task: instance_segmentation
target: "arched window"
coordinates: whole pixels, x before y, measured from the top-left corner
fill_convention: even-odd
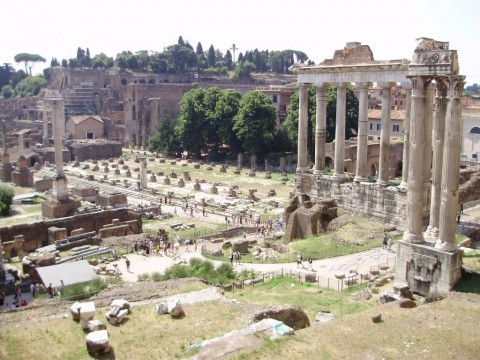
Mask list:
[[[480,134],[480,127],[474,127],[470,130],[470,134]]]
[[[122,85],[127,85],[127,80],[126,79],[122,79],[121,82]]]

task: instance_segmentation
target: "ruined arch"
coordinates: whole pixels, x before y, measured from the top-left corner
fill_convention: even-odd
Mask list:
[[[480,134],[480,127],[474,126],[476,127],[474,127],[470,130],[470,134]]]

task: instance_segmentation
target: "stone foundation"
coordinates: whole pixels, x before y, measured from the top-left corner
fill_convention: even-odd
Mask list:
[[[339,208],[348,210],[366,217],[372,217],[396,226],[400,229],[404,229],[406,221],[406,192],[404,188],[397,186],[382,187],[375,183],[363,182],[345,182],[341,184],[331,176],[326,175],[300,174],[296,174],[296,193],[309,195],[314,203],[324,198],[333,198]],[[428,219],[429,210],[427,201],[423,211],[425,220]],[[430,195],[430,187],[425,187],[425,195],[428,199]]]
[[[446,252],[440,251],[434,248],[435,243],[431,242],[426,242],[422,244],[413,244],[400,241],[398,245],[395,277],[396,281],[406,281],[413,292],[426,296],[426,295],[437,292],[449,292],[453,287],[461,278],[462,258],[462,251],[458,250],[454,252]]]
[[[43,217],[52,219],[57,218],[61,218],[73,215],[77,208],[79,208],[81,204],[80,200],[76,198],[67,198],[62,200],[58,200],[53,197],[46,199],[42,204],[42,215]]]

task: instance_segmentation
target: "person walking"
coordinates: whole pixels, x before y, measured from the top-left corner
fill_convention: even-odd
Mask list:
[[[383,236],[383,249],[387,249],[388,247],[388,237],[386,231]]]
[[[303,258],[301,254],[302,253],[298,253],[297,258],[297,268],[299,268],[300,264],[304,269],[304,266],[302,262]]]
[[[126,262],[127,272],[130,272],[130,261],[127,257],[126,259]]]
[[[312,271],[313,271],[313,267],[312,265],[313,261],[310,255],[308,257],[309,270]]]

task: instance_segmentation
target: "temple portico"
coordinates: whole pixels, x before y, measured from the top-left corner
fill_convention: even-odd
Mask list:
[[[461,263],[461,253],[457,248],[455,239],[458,204],[458,182],[461,142],[461,110],[460,101],[463,91],[464,77],[459,75],[457,51],[447,49],[450,44],[420,37],[412,62],[400,60],[375,61],[369,46],[349,42],[344,49],[336,51],[333,59],[325,60],[321,65],[293,67],[300,89],[300,102],[298,138],[298,164],[296,178],[296,195],[306,195],[314,202],[320,202],[325,198],[334,198],[337,206],[396,225],[404,231],[403,241],[398,244],[396,275],[399,281],[407,281],[412,289],[421,294],[450,290],[460,277]],[[402,177],[400,185],[396,185],[389,180],[392,174],[391,161],[391,88],[400,84],[406,92],[406,113],[403,138]],[[382,88],[382,108],[378,175],[375,183],[368,179],[368,90],[374,84]],[[345,173],[345,133],[346,89],[350,86],[356,86],[359,100],[357,139],[357,156],[353,181],[349,181]],[[337,87],[337,106],[335,130],[334,171],[332,176],[325,173],[325,148],[326,108],[325,93],[328,86]],[[315,137],[315,164],[312,171],[307,166],[307,137],[308,117],[307,86],[313,86],[317,93],[317,107]]]

